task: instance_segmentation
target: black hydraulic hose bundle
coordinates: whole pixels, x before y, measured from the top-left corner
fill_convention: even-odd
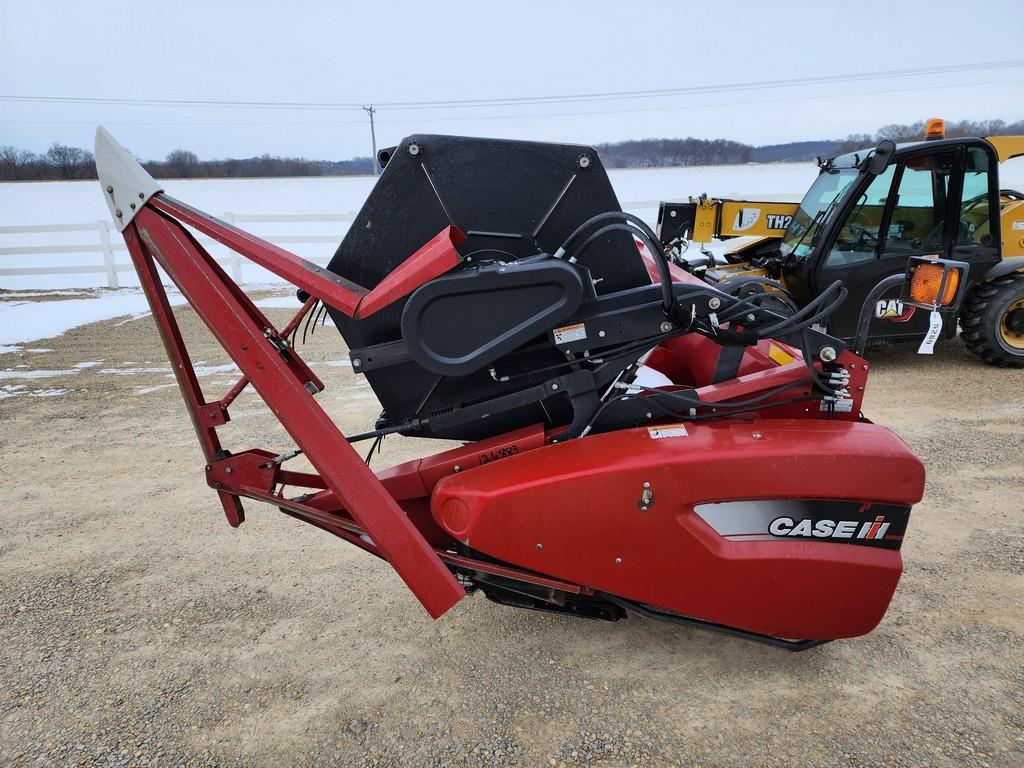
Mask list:
[[[627,212],[617,211],[610,211],[592,217],[577,227],[566,239],[555,254],[555,258],[562,258],[579,235],[593,226],[604,221],[617,220],[616,222],[602,227],[588,236],[586,240],[570,254],[569,261],[575,261],[584,250],[599,238],[612,231],[625,231],[642,240],[654,256],[662,288],[663,303],[666,314],[671,314],[675,304],[675,299],[672,286],[673,282],[669,266],[670,262],[655,234],[641,218]]]
[[[722,328],[720,324],[735,321],[744,311],[762,317],[766,313],[770,316],[779,317],[754,302],[708,286],[718,295],[723,307],[714,324],[700,329],[723,344],[749,346],[765,338],[801,333],[801,350],[815,385],[822,391],[832,395],[835,390],[820,374],[810,353],[806,329],[828,317],[847,297],[849,291],[837,280],[803,307],[769,325],[751,328],[746,323],[741,331]],[[641,218],[627,212],[612,211],[596,215],[579,225],[565,240],[554,256],[562,259],[567,253],[570,261],[575,261],[586,248],[603,236],[613,231],[625,231],[644,242],[654,257],[662,288],[664,309],[668,317],[675,317],[675,298],[668,258],[655,234]],[[612,222],[593,230],[577,247],[572,246],[581,235],[602,222]]]

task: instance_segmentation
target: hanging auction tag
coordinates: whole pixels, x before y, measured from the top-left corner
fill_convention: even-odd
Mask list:
[[[930,314],[928,330],[918,349],[918,354],[932,354],[934,346],[940,335],[943,323],[941,315],[939,311],[933,310]]]

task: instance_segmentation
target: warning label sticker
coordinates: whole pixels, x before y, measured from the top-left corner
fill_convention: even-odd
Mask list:
[[[587,336],[584,322],[576,324],[557,328],[552,331],[555,344],[565,344],[578,341],[585,340]]]
[[[1024,230],[1024,220],[1020,221],[1016,221],[1012,222],[1011,229],[1015,231]]]
[[[685,426],[679,425],[672,426],[650,427],[648,429],[649,436],[653,439],[661,439],[677,437],[682,437],[689,436]]]

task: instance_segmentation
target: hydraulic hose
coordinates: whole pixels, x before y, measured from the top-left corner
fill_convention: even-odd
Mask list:
[[[643,219],[631,213],[620,211],[610,211],[595,215],[578,226],[566,239],[554,255],[559,259],[567,251],[577,237],[589,228],[604,221],[615,220],[632,224],[634,227],[626,227],[625,231],[635,234],[635,230],[639,230],[644,241],[654,257],[662,285],[664,309],[670,315],[675,302],[668,258],[655,233]],[[592,235],[573,255],[577,256],[583,250],[593,237]]]
[[[644,240],[646,245],[656,256],[655,261],[661,285],[664,310],[670,316],[675,303],[672,279],[667,260],[657,249],[652,239],[643,231],[620,221],[600,227],[592,233],[572,252],[571,259],[575,260],[593,243],[603,236],[613,231],[625,231]]]
[[[856,334],[852,350],[858,355],[863,355],[867,340],[871,319],[871,310],[885,291],[903,283],[906,277],[902,272],[889,276],[880,281],[869,293],[863,303],[859,314]]]

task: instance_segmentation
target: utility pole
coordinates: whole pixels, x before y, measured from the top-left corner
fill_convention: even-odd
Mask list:
[[[362,106],[369,116],[370,122],[372,149],[372,160],[373,172],[375,176],[379,175],[380,169],[378,162],[375,136],[374,119],[375,109],[372,104],[367,106]]]

